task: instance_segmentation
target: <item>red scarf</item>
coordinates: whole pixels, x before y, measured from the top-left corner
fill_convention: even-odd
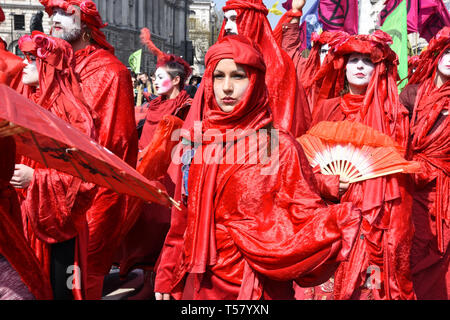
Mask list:
[[[234,141],[227,141],[225,135],[227,129],[241,129],[245,132],[239,137],[244,139],[246,130],[257,130],[267,126],[273,121],[268,108],[269,104],[266,88],[264,84],[264,76],[265,66],[261,53],[248,39],[241,36],[226,36],[209,50],[206,57],[206,71],[203,79],[204,85],[204,111],[202,131],[202,145],[198,148],[190,169],[189,178],[188,222],[185,243],[185,254],[187,271],[193,273],[204,273],[208,265],[214,265],[216,261],[214,217],[214,196],[220,186],[215,185],[220,163],[207,163],[202,160],[196,160],[204,154],[202,147],[206,147],[214,142],[208,134],[207,130],[215,130],[219,133],[215,138],[222,138],[227,144],[226,150],[234,148]],[[249,87],[243,100],[230,113],[222,112],[216,102],[213,90],[213,72],[221,59],[233,59],[237,63],[244,65],[250,81]],[[220,146],[216,150],[223,155],[227,152]]]

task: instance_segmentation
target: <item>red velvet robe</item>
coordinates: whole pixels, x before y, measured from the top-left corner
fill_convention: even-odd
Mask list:
[[[449,270],[450,256],[450,236],[449,187],[450,181],[449,177],[450,171],[450,127],[449,117],[441,114],[442,109],[448,110],[450,103],[450,85],[449,81],[438,90],[429,79],[419,86],[413,85],[418,92],[411,124],[411,158],[421,163],[422,172],[414,174],[413,217],[415,232],[411,256],[411,265],[414,288],[418,299],[435,300],[433,299],[446,300],[450,299],[450,274]]]
[[[409,189],[406,183],[407,177],[400,175],[391,175],[391,176],[374,179],[365,182],[355,183],[351,185],[340,201],[349,201],[361,209],[363,213],[363,221],[356,243],[351,252],[349,260],[340,265],[335,275],[334,299],[411,299],[415,298],[413,290],[409,266],[410,249],[413,233],[413,227],[410,213],[412,202]],[[313,125],[321,121],[335,121],[348,120],[364,122],[358,112],[346,116],[340,107],[341,97],[325,100],[318,111],[317,117],[313,119]],[[392,137],[401,145],[406,146],[406,139],[408,131],[408,113],[405,108],[397,116],[394,135]],[[334,183],[334,188],[329,188],[326,183],[322,183],[320,193],[329,196],[338,192],[338,184]],[[381,204],[377,203],[381,198]],[[338,197],[334,201],[339,201]]]
[[[43,270],[33,251],[27,242],[23,234],[22,222],[20,208],[15,190],[9,183],[14,171],[15,159],[15,144],[13,138],[0,138],[0,150],[2,150],[0,161],[0,255],[4,256],[9,263],[19,274],[23,282],[37,300],[48,300],[52,299],[52,290],[48,276]]]
[[[134,104],[132,84],[130,74],[126,67],[110,52],[95,45],[91,45],[86,48],[76,52],[76,72],[80,77],[81,85],[86,102],[98,116],[95,126],[98,136],[98,142],[121,158],[131,166],[135,168],[138,151],[138,142],[134,114]],[[87,299],[100,299],[102,294],[103,278],[109,271],[121,241],[138,217],[127,217],[125,197],[105,188],[99,188],[93,204],[87,214],[89,229],[88,279],[89,285]]]
[[[184,291],[185,271],[184,235],[188,222],[187,207],[182,212],[172,210],[172,223],[161,259],[161,267],[158,271],[155,292],[172,293],[176,299],[293,299],[292,281],[295,279],[300,285],[309,286],[319,284],[327,280],[334,271],[339,261],[344,260],[353,244],[360,220],[359,212],[348,203],[328,208],[316,193],[311,169],[301,148],[290,135],[281,132],[279,138],[279,148],[272,153],[272,162],[278,154],[280,166],[275,174],[263,175],[261,170],[267,169],[271,165],[219,165],[214,192],[214,244],[217,256],[214,264],[208,266],[203,276],[191,274]],[[189,197],[203,192],[195,189],[197,179],[193,171],[189,176]],[[180,191],[177,190],[176,199],[180,199]]]

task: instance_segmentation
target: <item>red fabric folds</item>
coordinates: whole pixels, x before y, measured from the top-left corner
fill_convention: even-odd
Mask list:
[[[247,38],[240,36],[227,36],[209,49],[206,58],[207,68],[202,82],[204,86],[203,97],[204,108],[202,128],[198,134],[193,128],[188,139],[199,144],[189,170],[187,206],[180,212],[172,212],[171,228],[167,237],[157,275],[155,291],[169,293],[176,298],[189,297],[195,299],[293,299],[292,283],[294,279],[303,285],[311,285],[325,281],[334,270],[338,262],[345,259],[353,243],[360,220],[359,212],[348,203],[328,208],[315,191],[315,182],[305,156],[293,138],[284,131],[273,131],[264,136],[264,129],[271,129],[272,117],[268,109],[270,101],[264,83],[264,61],[258,48]],[[244,66],[249,79],[249,88],[242,100],[230,113],[223,112],[216,103],[213,91],[213,73],[220,59],[233,59]],[[251,164],[252,155],[268,151],[269,157],[268,162]],[[192,276],[196,289],[193,293],[189,287],[184,288],[184,279],[187,273]],[[238,155],[232,162],[208,161],[208,154],[215,159],[226,159],[229,155]],[[249,143],[249,149],[239,154],[239,143]],[[250,138],[256,133],[259,150],[255,150]],[[232,129],[240,129],[236,136],[227,136]],[[176,200],[181,197],[180,187],[175,194]]]
[[[340,201],[349,201],[363,210],[363,221],[358,240],[350,255],[349,261],[342,263],[335,275],[335,299],[361,299],[368,296],[374,299],[414,299],[409,264],[409,259],[413,229],[411,217],[411,197],[406,185],[405,177],[399,174],[352,184]],[[409,127],[407,110],[399,104],[398,92],[396,84],[398,77],[396,69],[397,60],[395,54],[389,47],[390,36],[377,30],[373,35],[355,35],[341,41],[327,57],[317,75],[315,80],[322,81],[318,109],[313,119],[313,125],[321,121],[340,121],[345,120],[358,121],[375,129],[391,137],[402,147],[406,147]],[[347,95],[339,97],[339,93],[344,89],[345,77],[345,68],[348,57],[353,52],[369,54],[375,65],[374,73],[364,96]],[[380,286],[366,286],[366,272],[374,266],[379,273],[378,282]],[[330,95],[338,97],[326,100]],[[320,192],[328,195],[327,189]]]
[[[79,76],[84,97],[91,110],[99,116],[94,124],[98,135],[98,142],[133,167],[136,166],[138,147],[137,133],[134,115],[134,103],[132,85],[129,71],[113,54],[97,45],[91,45],[75,53],[76,61],[75,73]],[[115,255],[124,236],[136,221],[137,217],[129,217],[126,210],[126,197],[105,188],[99,188],[94,200],[93,204],[87,213],[89,228],[89,251],[88,262],[89,278],[88,299],[101,299],[103,279],[109,271]]]
[[[422,78],[413,75],[413,85],[419,83],[414,109],[411,121],[411,134],[410,157],[414,160],[419,161],[422,166],[422,172],[414,175],[415,188],[414,193],[413,214],[416,230],[411,258],[414,286],[419,299],[448,299],[450,295],[450,277],[448,273],[448,263],[450,255],[450,217],[449,204],[450,142],[449,117],[444,115],[443,112],[448,112],[450,105],[450,82],[448,81],[438,88],[435,84],[438,64],[441,57],[450,46],[450,28],[444,28],[430,43],[427,53],[422,53],[418,69]]]

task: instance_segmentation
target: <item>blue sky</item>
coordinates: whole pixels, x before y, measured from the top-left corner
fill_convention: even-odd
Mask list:
[[[271,24],[272,28],[274,28],[281,17],[276,15],[269,13],[268,18]],[[266,6],[266,7],[270,9],[277,1],[278,0],[263,0],[263,2]],[[216,2],[216,7],[220,10],[225,4],[227,0],[214,0],[215,4]],[[282,2],[283,3],[287,0],[279,0],[278,9],[282,11],[282,12],[286,12],[282,6]],[[304,9],[305,9],[309,8],[314,0],[307,0]]]

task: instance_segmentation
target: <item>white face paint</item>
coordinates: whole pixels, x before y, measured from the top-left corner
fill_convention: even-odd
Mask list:
[[[350,55],[350,56],[346,66],[346,77],[350,86],[361,87],[366,87],[370,82],[375,67],[370,58],[369,55],[358,53],[354,53]]]
[[[154,84],[158,95],[166,95],[170,93],[170,92],[174,87],[172,80],[170,76],[164,68],[160,67],[156,70],[155,75],[155,80]]]
[[[326,56],[327,55],[330,48],[328,44],[325,44],[321,46],[320,53],[320,64],[323,64],[323,62]]]
[[[439,61],[438,66],[438,70],[446,79],[450,78],[450,48],[449,50],[448,48]]]
[[[225,33],[228,35],[233,35],[231,34],[237,35],[238,33],[237,22],[236,24],[237,16],[237,12],[234,10],[229,10],[224,13],[224,18],[226,22],[225,27]]]
[[[23,84],[31,86],[38,86],[39,84],[39,75],[36,63],[36,61],[33,61],[29,62],[28,59],[24,59],[25,67],[23,70],[22,81]]]
[[[80,8],[72,6],[68,9],[76,12],[66,12],[60,8],[55,8],[52,18],[52,24],[51,35],[62,39],[66,41],[71,42],[78,40],[81,36],[81,27]]]

